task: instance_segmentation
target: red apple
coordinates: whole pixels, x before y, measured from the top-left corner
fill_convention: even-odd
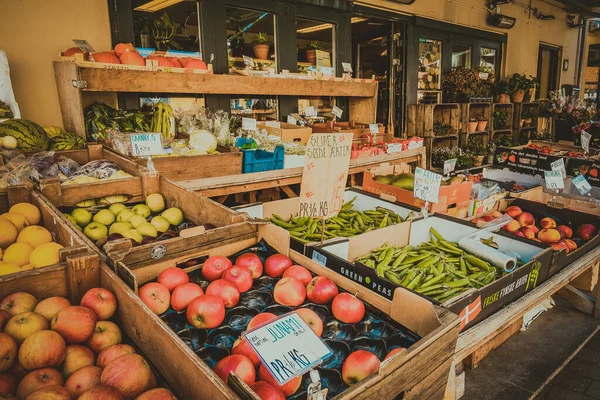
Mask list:
[[[307,286],[307,296],[309,301],[313,302],[317,304],[324,304],[328,303],[333,300],[334,297],[338,295],[338,289],[336,284],[330,279],[324,276],[315,276]]]
[[[116,387],[127,399],[132,399],[143,393],[148,387],[151,377],[151,371],[149,365],[143,357],[137,354],[128,354],[117,358],[108,364],[101,373],[101,384]]]
[[[539,223],[539,226],[543,229],[553,229],[557,227],[556,221],[552,218],[548,217],[544,217],[546,218],[541,219]]]
[[[69,300],[65,298],[61,297],[49,297],[39,302],[35,307],[34,312],[39,314],[43,316],[50,321],[52,320],[57,313],[64,308],[70,306],[71,304]]]
[[[8,373],[0,373],[0,398],[10,397],[16,395],[17,381],[16,377]]]
[[[156,388],[145,392],[141,395],[134,400],[178,400],[168,389],[164,388]]]
[[[205,295],[201,287],[195,283],[187,282],[179,285],[174,289],[171,295],[171,306],[175,311],[180,312],[184,310],[194,299],[200,296]]]
[[[250,385],[254,383],[256,379],[256,375],[253,363],[246,356],[235,354],[224,358],[217,363],[214,368],[214,372],[227,384],[230,371],[234,373],[247,384]]]
[[[121,343],[122,337],[121,330],[117,325],[110,321],[97,321],[94,333],[87,343],[87,345],[96,355],[104,349],[117,344]]]
[[[94,365],[95,361],[95,356],[93,352],[88,348],[82,345],[73,344],[75,345],[68,345],[66,349],[66,354],[65,359],[62,366],[62,373],[65,378],[67,378],[75,372],[81,368],[89,366]]]
[[[306,323],[307,323],[316,335],[321,336],[323,329],[323,322],[319,316],[312,310],[308,308],[302,308],[295,311],[302,319]]]
[[[245,267],[249,269],[252,274],[252,278],[255,279],[261,276],[263,272],[263,264],[259,256],[251,252],[247,252],[239,256],[236,260],[235,265],[239,267]]]
[[[62,386],[64,382],[62,375],[54,368],[42,368],[29,372],[19,383],[17,389],[17,397],[20,399],[24,399],[32,393],[42,388],[49,386]]]
[[[113,360],[123,355],[135,353],[135,349],[131,346],[127,344],[119,343],[121,344],[116,344],[103,349],[98,355],[96,362],[96,366],[103,368],[109,363]]]
[[[23,378],[29,371],[26,370],[19,362],[15,363],[13,367],[8,371],[7,372],[16,378],[18,382],[23,379]]]
[[[12,337],[20,344],[25,340],[25,338],[36,332],[47,330],[50,324],[48,320],[41,315],[34,312],[25,312],[14,316],[9,320],[5,327],[4,332]]]
[[[202,267],[202,274],[205,279],[209,281],[213,281],[221,278],[224,272],[228,269],[232,267],[231,261],[227,258],[223,256],[210,256],[204,263]]]
[[[117,307],[117,301],[113,293],[103,288],[92,288],[85,293],[80,303],[81,306],[89,308],[93,310],[97,317],[97,320],[108,320],[115,314]]]
[[[286,398],[294,394],[298,390],[300,386],[302,381],[302,377],[296,377],[291,380],[282,386],[279,385],[277,381],[270,373],[262,363],[259,368],[259,380],[265,382],[269,384],[275,388],[281,391]]]
[[[185,271],[177,267],[169,267],[161,272],[157,279],[158,283],[164,285],[171,292],[179,285],[189,282],[189,277]]]
[[[252,272],[247,268],[243,267],[233,266],[225,271],[222,276],[222,278],[231,282],[235,284],[240,293],[247,292],[251,288],[253,283]]]
[[[151,282],[141,287],[139,291],[139,296],[144,303],[150,308],[150,310],[159,315],[167,311],[170,305],[170,293],[168,289],[163,285],[159,283]]]
[[[37,299],[33,296],[28,293],[22,292],[15,292],[5,297],[0,303],[0,309],[8,311],[12,316],[25,312],[29,312],[34,311],[37,304]]]
[[[18,345],[16,341],[9,335],[4,333],[0,333],[0,372],[5,372],[10,370],[15,363],[17,359],[18,349]]]
[[[105,385],[99,385],[86,392],[80,396],[78,400],[125,400],[125,398],[117,388],[111,386]]]
[[[365,312],[364,303],[354,296],[348,293],[339,293],[334,299],[332,305],[332,312],[335,318],[345,323],[355,324],[359,322],[363,319]]]
[[[259,396],[261,400],[285,400],[286,398],[280,390],[274,387],[268,383],[263,381],[259,381],[251,385],[250,386],[253,391]]]
[[[49,330],[44,330],[33,334],[26,338],[19,349],[19,362],[25,369],[30,370],[47,367],[57,367],[64,361],[66,354],[66,344],[63,338],[56,332]]]
[[[312,279],[312,274],[304,267],[297,265],[293,265],[287,268],[283,274],[283,278],[290,277],[295,278],[301,282],[305,287],[309,284]]]
[[[197,328],[209,329],[218,327],[223,321],[225,317],[225,307],[220,297],[206,294],[206,295],[200,296],[193,300],[189,305],[186,312],[187,321],[193,326]]]
[[[256,368],[260,365],[260,359],[258,355],[247,340],[241,336],[234,342],[232,349],[232,354],[237,354],[242,355],[248,358]]]
[[[102,369],[96,366],[86,366],[86,367],[79,369],[70,376],[65,383],[65,387],[73,398],[77,398],[89,390],[101,384]]]
[[[247,329],[248,330],[249,330],[259,325],[263,324],[276,318],[278,317],[274,314],[268,312],[264,312],[258,314],[251,319],[248,324]]]
[[[342,378],[345,383],[350,386],[364,379],[370,375],[379,372],[380,363],[379,359],[371,352],[364,350],[358,350],[351,353],[344,362],[342,368]]]
[[[97,320],[95,312],[89,308],[78,306],[69,306],[59,311],[51,321],[51,330],[58,332],[69,344],[78,343],[84,343],[90,339],[94,332]]]
[[[296,307],[302,304],[306,297],[306,289],[300,281],[294,278],[289,277],[280,279],[275,286],[273,292],[274,300],[278,303],[287,306]]]
[[[292,261],[287,256],[280,254],[274,254],[266,259],[264,266],[265,273],[269,276],[273,278],[281,277],[287,268],[292,267]]]
[[[517,206],[511,206],[507,208],[506,207],[505,213],[509,215],[511,218],[516,219],[522,212],[522,210]]]
[[[26,400],[72,400],[71,396],[67,390],[63,386],[53,385],[41,388],[27,396]]]
[[[8,311],[4,310],[0,310],[0,331],[2,331],[8,321],[12,316]]]
[[[230,308],[235,307],[239,301],[240,297],[240,293],[236,285],[228,280],[222,279],[217,279],[209,284],[206,290],[206,294],[214,295],[221,298],[226,308]]]
[[[569,239],[571,238],[573,233],[572,229],[568,226],[564,225],[561,225],[556,228],[556,229],[560,234],[562,239]]]
[[[598,233],[598,229],[594,225],[585,223],[587,224],[585,224],[580,225],[577,229],[577,235],[582,239],[588,241]],[[0,307],[1,309],[1,304]]]
[[[399,347],[393,349],[385,356],[384,361],[388,359],[393,357],[395,354],[399,353],[404,350],[406,349]]]

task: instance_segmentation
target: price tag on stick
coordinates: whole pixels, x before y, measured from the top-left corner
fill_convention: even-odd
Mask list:
[[[444,175],[448,175],[453,172],[455,171],[455,167],[457,162],[457,158],[452,158],[454,159],[451,159],[444,161],[444,165],[443,170]]]
[[[130,139],[132,150],[132,156],[147,156],[158,155],[163,154],[162,135],[159,133],[136,133],[128,135]]]
[[[572,179],[572,182],[580,193],[584,196],[589,193],[592,189],[592,187],[584,176],[584,175],[580,174],[578,175]]]
[[[338,119],[342,117],[343,114],[343,110],[340,108],[336,106],[335,105],[332,109],[332,114],[334,114]]]
[[[441,185],[442,175],[417,167],[415,171],[414,182],[414,197],[418,198],[427,202],[437,203],[438,201],[440,185]]]
[[[585,152],[589,153],[590,152],[589,145],[591,138],[591,134],[585,131],[582,131],[581,134],[581,145]]]
[[[255,131],[257,130],[257,126],[256,119],[250,118],[242,118],[242,129],[244,130],[251,131]]]
[[[563,157],[551,163],[551,167],[552,171],[561,171],[562,178],[565,179],[567,175],[566,174],[566,170]]]
[[[74,39],[72,40],[80,50],[84,53],[94,53],[95,51],[88,41],[86,40]]]
[[[287,123],[292,125],[296,125],[297,124],[297,120],[292,115],[288,115],[287,118]]]
[[[254,61],[251,57],[245,56],[243,56],[243,58],[244,64],[248,67],[254,67],[255,65]]]
[[[295,311],[284,315],[257,328],[243,333],[244,338],[249,342],[253,349],[258,355],[262,363],[279,384],[283,385],[295,377],[301,376],[319,364],[333,353],[320,337],[315,334],[310,327]]]
[[[371,134],[375,134],[375,135],[379,133],[379,128],[378,124],[369,124],[369,130]]]
[[[344,62],[340,63],[342,64],[343,71],[347,73],[352,73],[353,71],[351,63]]]
[[[546,171],[544,172],[545,178],[545,183],[547,188],[553,190],[564,189],[564,182],[561,171]]]

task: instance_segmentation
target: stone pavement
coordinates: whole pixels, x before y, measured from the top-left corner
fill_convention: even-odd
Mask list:
[[[594,335],[594,336],[575,356],[569,363],[550,383],[540,394],[536,399],[543,400],[589,400],[596,399],[600,400],[600,331]]]

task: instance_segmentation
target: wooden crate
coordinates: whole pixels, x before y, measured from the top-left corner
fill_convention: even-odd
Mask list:
[[[539,114],[539,104],[536,102],[531,102],[529,103],[515,103],[513,118],[513,129],[514,133],[513,142],[515,144],[526,144],[538,130]],[[534,113],[535,117],[532,117],[532,122],[530,126],[521,126],[521,118],[522,120],[524,110],[529,108],[534,109]]]
[[[280,253],[289,255],[294,262],[304,266],[316,274],[326,276],[335,281],[338,286],[356,295],[406,327],[418,333],[422,338],[412,346],[395,357],[382,363],[379,373],[371,376],[341,393],[334,399],[371,399],[376,398],[389,399],[403,394],[405,399],[442,399],[448,378],[458,333],[458,318],[453,314],[399,287],[396,291],[392,302],[315,262],[289,249],[289,243],[278,236],[272,225],[247,225],[247,232],[237,237],[230,236],[227,242],[197,248],[185,257],[177,257],[150,265],[116,263],[119,275],[135,289],[145,283],[153,280],[166,268],[189,258],[205,255],[231,255],[264,239]],[[248,386],[234,376],[230,376],[229,381],[231,388],[227,388],[208,366],[156,315],[147,315],[148,320],[144,321],[140,318],[129,320],[130,324],[136,325],[139,336],[150,338],[161,345],[147,343],[157,351],[156,346],[169,353],[163,362],[179,372],[173,379],[188,383],[189,395],[184,398],[204,398],[218,399],[235,397],[234,392],[244,399],[258,399]],[[152,313],[144,306],[145,314]],[[198,269],[197,265],[186,270]]]
[[[161,193],[165,200],[166,207],[178,207],[183,212],[185,217],[197,224],[212,224],[217,228],[199,232],[194,227],[183,231],[178,237],[133,247],[131,241],[127,239],[116,240],[105,245],[104,249],[105,253],[68,221],[64,215],[60,214],[59,218],[67,225],[69,230],[79,237],[88,247],[98,252],[103,260],[117,259],[129,263],[151,263],[165,256],[178,256],[187,254],[193,251],[195,247],[222,240],[227,234],[223,227],[234,225],[233,230],[238,223],[245,221],[248,216],[244,213],[238,213],[209,199],[182,188],[165,178],[157,177],[144,186],[144,190],[139,200],[143,200],[151,193]],[[86,191],[85,187],[79,189]],[[111,255],[107,259],[106,254]]]
[[[417,136],[428,137],[439,136],[434,133],[434,124],[437,122],[446,125],[450,125],[454,131],[452,135],[457,134],[461,129],[461,113],[459,104],[451,103],[443,103],[439,104],[427,104],[409,105],[407,109],[407,137]]]
[[[426,150],[426,156],[427,168],[432,168],[432,153],[434,148],[439,147],[453,147],[459,145],[459,134],[450,136],[437,138],[438,137],[428,137],[424,138],[424,143]]]
[[[94,160],[106,160],[114,162],[124,171],[134,176],[130,178],[101,180],[96,182],[83,184],[62,185],[58,178],[42,179],[38,185],[40,191],[56,206],[72,206],[83,200],[100,198],[105,196],[122,194],[129,195],[132,201],[142,199],[144,192],[144,186],[149,186],[151,181],[158,181],[158,176],[150,174],[146,169],[141,167],[135,162],[98,144],[89,144],[87,149],[55,152],[55,158],[62,156],[72,159],[82,165]]]

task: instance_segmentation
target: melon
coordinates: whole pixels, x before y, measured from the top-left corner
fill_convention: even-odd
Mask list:
[[[174,65],[172,61],[170,59],[163,56],[150,56],[146,58],[149,60],[154,60],[158,62],[158,66],[163,67],[174,67]]]
[[[65,132],[58,135],[51,139],[50,150],[58,151],[62,151],[84,149],[86,144],[85,140],[80,136],[74,133],[70,132]]]
[[[66,132],[63,128],[50,126],[51,127],[44,127],[44,130],[49,138],[53,138],[58,135]]]
[[[119,64],[121,63],[119,59],[115,54],[113,51],[106,51],[108,52],[103,52],[93,53],[93,58],[95,62],[108,63]]]
[[[126,52],[121,55],[119,59],[122,64],[145,66],[145,62],[144,58],[138,53],[129,51],[131,52]]]
[[[120,43],[115,46],[114,51],[118,57],[121,57],[121,55],[127,52],[134,52],[138,53],[134,46],[130,43]]]
[[[9,119],[0,124],[0,137],[11,136],[17,140],[17,148],[24,152],[39,152],[48,150],[50,142],[46,133],[42,127],[36,123],[32,121],[24,119]]]

